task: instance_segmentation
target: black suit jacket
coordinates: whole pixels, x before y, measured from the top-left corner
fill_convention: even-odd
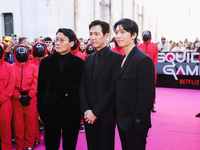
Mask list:
[[[93,74],[93,63],[95,56],[96,52],[91,54],[86,57],[80,87],[80,97],[81,107],[82,113],[87,110],[90,109],[98,119],[98,120],[103,122],[106,123],[113,123],[115,119],[115,113],[114,96],[115,86],[114,86],[116,79],[116,75],[118,67],[122,59],[122,55],[112,51],[111,51],[107,46],[100,50],[104,51],[104,55],[100,58],[97,71],[96,71],[94,77]]]
[[[57,58],[57,54],[52,55],[45,58],[41,61],[39,70],[38,81],[38,90],[37,95],[38,111],[41,117],[43,117],[42,119],[47,115],[46,108],[57,108],[66,106],[65,108],[71,105],[75,104],[79,105],[79,87],[84,61],[81,59],[75,56],[70,53],[68,53],[68,58],[62,75],[60,72]]]
[[[146,129],[151,128],[150,114],[153,104],[155,96],[155,75],[154,66],[153,62],[150,57],[140,50],[135,46],[129,54],[122,68],[120,67],[117,79],[116,90],[116,103],[117,119],[118,127],[124,131],[129,131],[133,126],[138,132],[142,132]]]

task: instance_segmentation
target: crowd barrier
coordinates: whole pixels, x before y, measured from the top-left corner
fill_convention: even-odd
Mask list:
[[[159,87],[181,88],[192,89],[200,89],[200,70],[199,57],[199,53],[188,53],[185,52],[181,53],[159,53],[158,56],[158,63],[156,67],[157,75],[157,82],[156,86]]]

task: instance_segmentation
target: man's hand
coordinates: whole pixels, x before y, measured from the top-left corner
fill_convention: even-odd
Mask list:
[[[85,121],[89,124],[92,124],[96,121],[97,117],[93,114],[92,110],[86,110],[84,113],[84,117]]]

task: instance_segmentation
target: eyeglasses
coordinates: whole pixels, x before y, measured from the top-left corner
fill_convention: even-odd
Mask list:
[[[61,40],[57,39],[56,38],[55,43],[60,42],[61,44],[65,42],[66,41],[68,40],[60,39]]]

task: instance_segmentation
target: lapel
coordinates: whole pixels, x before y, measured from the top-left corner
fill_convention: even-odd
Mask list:
[[[122,68],[120,66],[119,76],[124,72],[127,67],[128,65],[129,67],[130,62],[131,62],[134,55],[137,50],[137,49],[136,45],[131,51],[126,59]]]
[[[98,68],[95,69],[95,72],[93,78],[92,84],[94,84],[100,72],[103,68],[106,63],[106,62],[108,58],[109,52],[110,54],[110,50],[111,49],[108,48],[104,49],[105,53],[104,51],[104,56],[101,56],[98,62]],[[94,60],[94,57],[93,58]]]

